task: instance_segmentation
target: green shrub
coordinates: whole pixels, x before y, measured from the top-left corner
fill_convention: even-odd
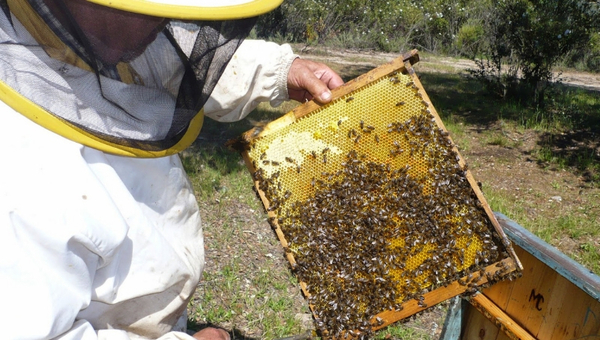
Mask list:
[[[456,37],[455,43],[455,47],[460,55],[470,57],[474,57],[479,54],[483,44],[485,32],[483,25],[480,20],[468,20],[465,24],[461,26]]]
[[[487,83],[492,79],[492,83],[500,84],[505,95],[511,94],[510,89],[516,83],[518,89],[513,94],[537,106],[543,106],[547,91],[554,81],[552,69],[561,59],[571,51],[583,48],[589,41],[591,32],[599,27],[600,4],[579,0],[556,1],[552,0],[500,0],[495,2],[495,6],[486,27],[489,42],[486,59],[492,61],[488,70],[485,63],[480,62],[477,77]],[[508,77],[501,71],[504,63],[509,65]],[[521,77],[515,82],[515,77],[518,73]]]

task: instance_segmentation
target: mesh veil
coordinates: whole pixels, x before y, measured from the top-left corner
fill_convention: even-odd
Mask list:
[[[59,119],[92,135],[96,138],[110,143],[140,150],[157,151],[169,149],[179,142],[185,135],[200,131],[190,131],[190,122],[199,114],[237,48],[253,27],[256,19],[252,18],[228,21],[166,21],[157,26],[156,31],[149,34],[153,39],[133,59],[114,63],[106,62],[101,58],[103,45],[94,43],[99,40],[81,27],[64,2],[69,0],[0,0],[0,5],[15,29],[14,17],[24,22],[16,13],[31,10],[28,16],[35,16],[48,28],[50,33],[31,34],[47,55],[42,55],[26,42],[21,42],[26,52],[31,52],[31,61],[15,60],[13,64],[23,63],[25,68],[30,67],[32,72],[43,68],[43,77],[37,77],[37,83],[17,81],[9,85]],[[2,81],[10,81],[14,76],[3,76]],[[21,7],[20,1],[27,3],[18,12],[15,7]],[[13,12],[14,18],[10,16],[7,10]],[[70,53],[71,57],[61,58]]]

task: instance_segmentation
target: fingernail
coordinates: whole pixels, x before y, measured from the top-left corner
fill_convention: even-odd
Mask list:
[[[329,101],[331,98],[331,92],[328,91],[321,94],[321,99],[324,101]]]

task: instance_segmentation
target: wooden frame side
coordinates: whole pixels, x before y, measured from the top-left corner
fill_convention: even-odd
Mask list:
[[[280,242],[282,246],[286,249],[289,245],[277,221],[275,213],[268,210],[270,203],[259,186],[259,181],[253,178],[253,181],[256,192],[261,200],[269,218],[271,219],[270,223]],[[251,160],[249,157],[247,152],[243,152],[242,155],[247,167],[253,174],[256,170]],[[286,257],[293,269],[296,265],[296,261],[292,253],[286,252]],[[310,296],[307,289],[307,283],[300,281],[299,284],[303,293],[306,297]],[[312,311],[312,306],[309,306],[311,309]]]

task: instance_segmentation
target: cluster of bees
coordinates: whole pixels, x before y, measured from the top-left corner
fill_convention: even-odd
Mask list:
[[[425,293],[457,281],[468,295],[494,282],[515,274],[500,260],[509,257],[507,240],[498,236],[481,204],[466,177],[466,165],[461,167],[458,155],[447,133],[438,127],[428,104],[414,82],[405,74],[393,73],[381,86],[391,86],[401,97],[386,103],[392,110],[418,113],[393,114],[401,120],[383,124],[384,117],[371,122],[350,117],[323,123],[312,123],[296,130],[305,131],[316,126],[324,126],[331,131],[333,143],[310,142],[316,144],[305,150],[299,133],[290,138],[291,150],[286,143],[273,145],[286,138],[274,136],[267,145],[275,150],[268,154],[254,145],[254,178],[268,203],[269,222],[283,233],[287,242],[286,253],[293,255],[292,268],[300,281],[304,282],[317,327],[325,338],[369,337],[373,328],[385,323],[377,314],[387,310],[402,310],[404,302],[414,298],[421,309],[429,306]],[[353,95],[339,101],[338,107],[361,104]],[[368,112],[360,117],[381,117]],[[319,141],[323,132],[310,135]],[[492,263],[498,263],[494,270],[488,270]]]
[[[388,124],[386,133],[393,141],[388,155],[392,158],[407,152],[412,157],[419,157],[426,165],[421,173],[412,171],[409,165],[396,169],[388,163],[371,161],[367,155],[351,150],[346,154],[339,170],[332,172],[323,172],[310,181],[315,194],[297,201],[289,190],[282,190],[279,170],[267,176],[261,167],[253,174],[270,204],[268,210],[276,213],[269,221],[279,226],[289,244],[285,252],[291,252],[295,260],[294,270],[301,281],[306,283],[317,326],[328,337],[342,337],[349,334],[367,338],[372,328],[383,321],[375,315],[385,310],[401,310],[403,302],[416,298],[420,307],[428,307],[422,294],[456,280],[461,284],[468,285],[467,292],[473,292],[482,287],[470,275],[495,262],[503,256],[499,239],[457,160],[458,156],[446,132],[438,128],[432,115],[425,112],[406,121]],[[349,129],[348,138],[355,140],[359,133],[370,133],[375,130],[361,120],[360,126]],[[312,152],[307,158],[326,163],[329,150],[324,148],[321,152]],[[507,270],[499,267],[494,277],[488,274],[487,280],[498,280]]]

